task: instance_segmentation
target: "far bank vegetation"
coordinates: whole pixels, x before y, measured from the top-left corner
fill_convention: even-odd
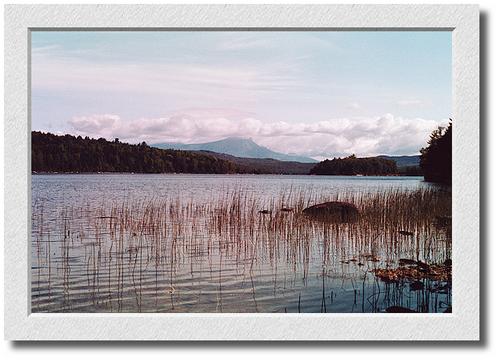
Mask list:
[[[392,175],[397,174],[397,166],[395,161],[385,159],[377,157],[365,158],[358,158],[354,155],[343,158],[334,158],[330,160],[325,160],[319,163],[311,169],[310,173],[317,175]]]

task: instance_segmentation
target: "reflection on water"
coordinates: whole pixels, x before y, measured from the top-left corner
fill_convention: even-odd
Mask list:
[[[439,226],[435,219],[450,215],[451,197],[449,190],[432,187],[417,178],[387,177],[256,176],[248,175],[32,175],[32,312],[381,312],[394,305],[426,312],[443,312],[451,307],[451,278],[389,281],[374,277],[373,269],[398,268],[400,259],[412,259],[427,264],[440,264],[451,258],[451,227]],[[349,201],[361,210],[361,219],[353,224],[322,223],[306,217],[300,212],[307,206],[330,200]]]

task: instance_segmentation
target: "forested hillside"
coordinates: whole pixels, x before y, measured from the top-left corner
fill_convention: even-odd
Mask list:
[[[150,147],[145,143],[134,145],[123,143],[116,139],[113,143],[101,138],[97,140],[86,137],[66,135],[62,136],[33,131],[32,136],[32,171],[41,172],[126,172],[149,173],[168,173],[172,172],[185,173],[231,173],[242,172],[234,163],[205,154],[174,150],[163,150]]]
[[[390,175],[397,174],[397,167],[395,161],[384,159],[379,157],[363,158],[358,158],[353,155],[343,158],[336,158],[329,160],[324,160],[313,167],[310,172],[311,174],[322,175]]]
[[[304,175],[308,175],[311,168],[316,164],[312,163],[306,163],[290,161],[283,161],[267,158],[257,159],[259,158],[252,158],[236,157],[231,155],[218,153],[209,151],[198,151],[199,153],[211,155],[217,158],[233,162],[237,167],[238,169],[242,169],[246,172],[257,174],[285,174]]]

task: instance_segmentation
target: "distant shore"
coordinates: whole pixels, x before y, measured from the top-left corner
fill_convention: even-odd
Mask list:
[[[419,166],[414,166],[414,162],[397,164],[395,160],[385,155],[370,157],[357,157],[353,154],[347,157],[327,159],[317,163],[305,163],[265,158],[245,158],[207,151],[193,151],[151,148],[147,143],[135,144],[121,143],[118,138],[111,142],[102,138],[96,139],[77,137],[70,135],[58,135],[33,131],[32,136],[31,166],[33,174],[75,174],[124,173],[129,174],[138,173],[145,174],[176,173],[199,174],[266,174],[289,175],[366,176],[413,176],[422,175]]]

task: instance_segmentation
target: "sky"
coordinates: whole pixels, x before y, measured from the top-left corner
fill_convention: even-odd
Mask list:
[[[279,152],[304,155],[320,159],[353,154],[360,156],[417,154],[425,144],[431,131],[448,123],[451,113],[452,83],[451,32],[411,31],[120,31],[33,31],[31,52],[32,130],[114,139],[132,143],[145,141],[149,144],[164,142],[200,143],[231,137],[251,138],[257,143]]]

